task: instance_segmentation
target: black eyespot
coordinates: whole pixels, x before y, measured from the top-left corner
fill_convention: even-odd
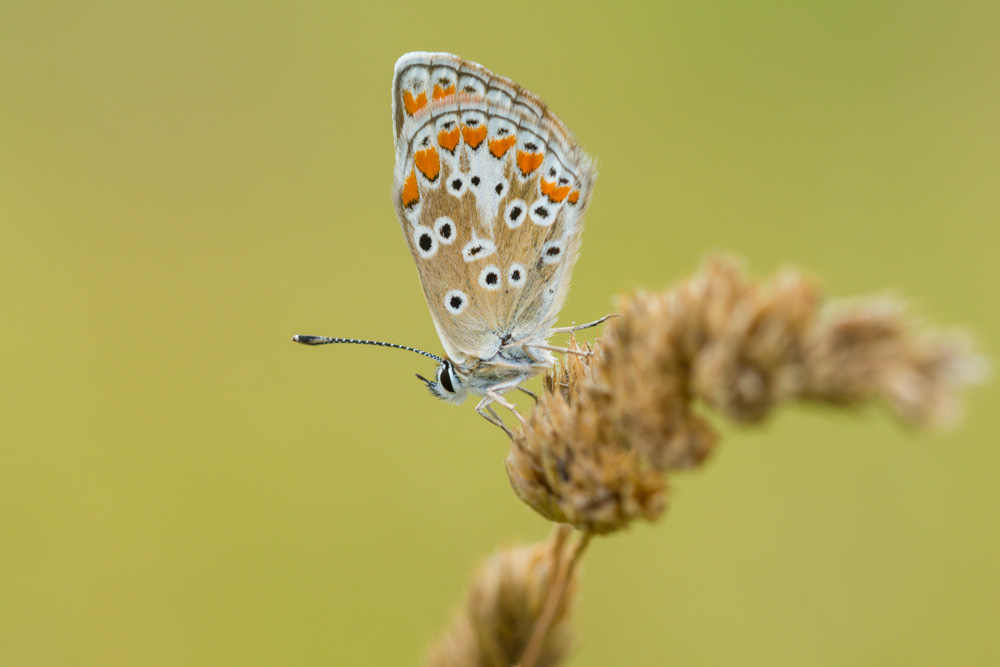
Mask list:
[[[536,215],[543,219],[548,218],[549,212],[544,206],[539,206],[533,211]]]
[[[455,393],[455,389],[451,380],[449,367],[445,363],[440,369],[438,378],[439,382],[444,389],[450,393]]]
[[[529,142],[525,144],[525,148],[530,151],[534,151],[537,150],[537,145],[531,142]]]
[[[444,298],[443,304],[448,311],[454,316],[460,315],[465,309],[467,305],[467,297],[465,293],[457,289],[453,289],[446,294]]]
[[[420,236],[419,241],[419,247],[425,252],[429,251],[432,247],[433,242],[431,236],[425,233]]]
[[[474,176],[471,178],[471,182],[474,186],[478,186],[480,183],[480,179],[478,176]]]
[[[518,205],[512,208],[509,216],[512,221],[516,221],[522,212],[522,210]]]
[[[446,239],[450,238],[452,233],[452,229],[450,224],[445,224],[440,227],[440,235]]]
[[[454,121],[448,121],[444,123],[443,123],[442,127],[445,129],[449,129],[455,124]]]
[[[478,254],[483,250],[483,246],[477,246],[470,249],[469,249],[468,253],[470,256],[474,256]]]
[[[461,189],[462,185],[462,183],[461,179],[454,179],[451,184],[453,189],[457,191]]]
[[[546,255],[551,257],[558,256],[561,251],[560,247],[555,246],[551,246],[546,251]]]
[[[569,179],[565,177],[561,177],[558,182],[562,185],[568,184],[569,180]]]
[[[554,168],[550,168],[549,173],[550,177],[555,177],[556,175],[556,171]]]
[[[421,141],[421,145],[425,146],[429,146],[429,138],[427,137],[423,137],[425,138]]]
[[[495,188],[495,192],[499,195],[502,194],[503,190],[503,185],[502,183],[498,183]]]
[[[491,272],[486,275],[485,282],[489,285],[493,285],[497,284],[498,280],[498,276],[495,272]]]
[[[497,132],[498,136],[505,136],[509,133],[509,129],[505,128],[499,128]]]
[[[511,273],[511,279],[516,282],[520,280],[521,278],[521,274],[519,270],[518,269],[514,269]]]

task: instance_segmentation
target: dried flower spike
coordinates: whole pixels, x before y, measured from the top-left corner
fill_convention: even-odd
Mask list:
[[[659,294],[641,293],[621,299],[621,317],[611,321],[590,358],[570,355],[545,376],[545,391],[523,429],[514,433],[506,463],[511,484],[519,497],[546,518],[597,534],[621,529],[636,518],[655,519],[667,502],[664,472],[699,465],[713,449],[718,435],[692,408],[699,401],[737,422],[753,423],[766,418],[782,401],[805,400],[841,405],[883,398],[904,421],[920,425],[945,422],[958,413],[961,390],[978,378],[984,365],[961,337],[925,331],[904,315],[901,305],[882,299],[852,305],[824,304],[817,284],[795,272],[785,272],[768,282],[753,281],[732,259],[713,259],[691,279],[675,289]]]
[[[473,666],[478,667],[509,667],[524,659],[530,643],[532,655],[526,657],[534,667],[551,667],[560,663],[572,647],[568,618],[577,585],[573,558],[565,530],[560,530],[554,539],[540,544],[505,549],[493,555],[474,575],[468,589],[465,605],[456,615],[447,631],[429,651],[426,663],[429,667]],[[542,628],[539,623],[549,606],[548,617]],[[557,592],[554,588],[561,580],[562,584]]]
[[[802,397],[833,403],[857,403],[874,398],[883,399],[902,420],[917,426],[946,426],[955,424],[962,414],[961,393],[966,386],[984,379],[987,369],[985,360],[975,355],[967,336],[959,331],[944,333],[919,329],[906,317],[901,305],[886,298],[834,305],[820,317],[805,346],[807,375]]]
[[[581,530],[598,534],[611,532],[640,517],[652,520],[662,512],[666,503],[666,484],[663,476],[649,467],[621,434],[610,404],[614,397],[612,392],[591,382],[593,358],[568,353],[556,369],[545,377],[545,389],[525,428],[514,434],[506,463],[509,478],[515,491],[521,499],[552,521],[571,524]]]

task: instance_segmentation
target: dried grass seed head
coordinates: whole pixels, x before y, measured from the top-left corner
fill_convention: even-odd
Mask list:
[[[602,534],[622,528],[637,518],[655,519],[666,504],[666,483],[661,473],[702,463],[718,440],[715,430],[693,410],[694,402],[703,402],[736,422],[755,423],[767,417],[777,405],[796,398],[839,405],[883,398],[906,422],[920,424],[944,422],[958,413],[961,391],[979,376],[984,364],[961,337],[925,330],[905,315],[901,305],[884,299],[854,304],[825,306],[817,283],[797,272],[787,270],[768,282],[750,280],[737,260],[721,258],[709,260],[701,271],[675,289],[659,294],[639,293],[621,299],[620,317],[611,321],[590,358],[569,355],[545,377],[545,391],[525,427],[513,437],[507,461],[508,475],[518,496],[548,519]]]
[[[666,501],[666,483],[660,474],[650,469],[622,437],[608,407],[608,391],[589,380],[594,357],[584,358],[569,354],[545,378],[545,389],[525,428],[514,436],[506,462],[508,475],[515,492],[527,504],[552,521],[571,524],[580,530],[596,533],[607,533],[622,527],[638,517],[653,519],[662,512]]]
[[[564,552],[556,553],[555,546],[564,550],[564,544],[548,542],[542,544],[504,549],[492,556],[474,575],[468,587],[465,604],[456,614],[446,632],[428,652],[426,663],[429,667],[453,667],[457,665],[483,667],[510,667],[520,660],[541,613],[560,561],[567,556]],[[578,582],[574,572],[543,640],[536,664],[541,667],[551,667],[560,663],[573,646],[569,618]]]

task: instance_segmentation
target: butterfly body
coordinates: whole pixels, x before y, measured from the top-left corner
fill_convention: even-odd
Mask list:
[[[439,367],[436,382],[428,382],[431,392],[445,400],[455,403],[462,403],[469,393],[485,397],[490,391],[501,391],[518,386],[539,372],[552,366],[553,358],[550,353],[544,350],[526,350],[520,346],[507,348],[503,346],[492,358],[475,360],[471,363],[460,365],[450,359]],[[448,381],[444,381],[442,377],[448,377]]]
[[[513,388],[554,363],[547,343],[568,288],[570,274],[579,251],[583,220],[596,174],[592,159],[578,146],[572,134],[536,95],[476,64],[449,54],[416,52],[404,55],[396,64],[392,88],[394,137],[396,149],[393,198],[402,229],[416,263],[422,288],[446,354],[435,381],[427,381],[432,393],[456,403],[468,394],[489,395]]]

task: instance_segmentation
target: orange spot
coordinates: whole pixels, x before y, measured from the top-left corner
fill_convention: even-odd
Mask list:
[[[502,158],[505,154],[516,142],[516,135],[509,135],[501,139],[490,139],[488,143],[489,144],[490,152],[497,158]]]
[[[438,153],[435,148],[432,147],[427,149],[416,152],[414,156],[414,164],[428,180],[433,181],[437,178],[440,172],[440,161]]]
[[[482,142],[485,138],[487,133],[487,128],[485,124],[482,124],[474,128],[471,128],[463,125],[461,129],[465,141],[471,148],[476,149]]]
[[[404,105],[407,112],[411,116],[427,105],[426,92],[421,92],[415,99],[409,91],[404,91],[403,96]]]
[[[579,201],[580,193],[578,190],[574,190],[569,194],[568,199],[569,204],[575,204]]]
[[[433,100],[438,100],[448,96],[454,95],[455,91],[455,84],[443,89],[435,83],[432,96]]]
[[[540,180],[540,187],[542,195],[547,195],[550,201],[557,203],[564,200],[570,192],[570,186],[566,185],[562,186],[557,186],[556,182],[548,182],[544,178]]]
[[[401,200],[404,207],[408,208],[414,205],[419,199],[419,192],[415,173],[412,169],[410,175],[405,179],[402,190],[401,196]]]
[[[438,134],[438,141],[441,146],[450,152],[454,152],[455,148],[460,140],[460,131],[458,127],[456,127],[450,131],[443,131]]]
[[[523,175],[526,176],[540,167],[543,160],[544,154],[540,153],[527,153],[522,151],[518,151],[516,161]]]

